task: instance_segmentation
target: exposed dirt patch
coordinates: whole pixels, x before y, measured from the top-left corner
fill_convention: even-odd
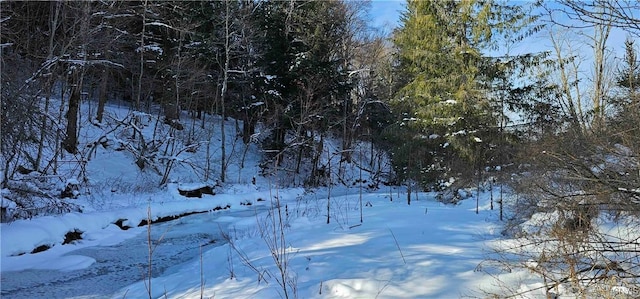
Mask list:
[[[77,229],[72,230],[74,231],[70,231],[65,234],[65,238],[62,244],[62,245],[69,244],[70,244],[78,240],[82,240],[82,236],[83,232]]]
[[[32,250],[31,254],[40,253],[38,252],[43,252],[53,247],[52,245],[48,245],[44,244],[46,245],[41,245]]]
[[[216,207],[212,210],[214,211],[225,210],[231,208],[231,206],[229,205],[227,205],[223,207],[219,206]]]
[[[188,189],[181,187],[178,188],[179,194],[183,196],[193,198],[197,197],[198,198],[202,198],[203,193],[204,194],[215,195],[215,191],[214,193],[212,186],[204,186],[198,188],[192,189]]]

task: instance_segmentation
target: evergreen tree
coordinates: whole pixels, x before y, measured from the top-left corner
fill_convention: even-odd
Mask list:
[[[302,156],[313,150],[314,139],[313,134],[325,132],[341,121],[344,101],[349,95],[351,87],[347,79],[348,73],[348,58],[341,55],[341,47],[347,29],[346,6],[340,1],[266,1],[257,7],[262,41],[264,52],[258,63],[265,73],[256,81],[257,95],[265,104],[268,111],[265,120],[272,132],[265,147],[282,161],[282,155],[289,149],[294,150],[296,163],[295,170],[299,171]],[[286,132],[292,132],[292,139],[285,141]]]
[[[618,72],[617,81],[619,86],[625,89],[626,94],[622,101],[619,101],[617,107],[620,111],[624,111],[626,105],[630,105],[631,110],[638,111],[640,104],[640,65],[638,59],[634,41],[628,38],[625,42],[625,48],[624,65],[623,69]]]
[[[611,128],[604,134],[612,134],[609,136],[616,136],[613,140],[631,148],[640,148],[640,127],[637,120],[640,115],[640,66],[637,59],[637,51],[634,45],[634,41],[628,38],[625,42],[625,49],[624,64],[617,77],[617,83],[622,92],[613,100],[613,112],[609,117],[608,121]]]
[[[394,43],[397,48],[398,70],[402,86],[396,94],[392,103],[398,118],[397,122],[388,132],[390,150],[394,152],[394,161],[400,180],[417,179],[427,186],[433,186],[435,178],[445,179],[478,173],[480,168],[487,163],[487,152],[499,121],[498,115],[491,105],[488,87],[490,81],[495,80],[483,68],[492,62],[481,52],[496,46],[496,36],[520,30],[527,21],[519,7],[499,4],[493,1],[409,1],[401,20],[403,24],[394,34]],[[393,140],[393,130],[408,130],[413,138],[403,138],[410,141]],[[422,165],[414,163],[416,155],[422,157]]]

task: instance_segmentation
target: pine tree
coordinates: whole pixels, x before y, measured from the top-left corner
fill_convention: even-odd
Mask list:
[[[332,125],[340,122],[343,115],[345,99],[349,94],[351,87],[347,79],[349,70],[347,58],[340,54],[347,28],[346,5],[340,1],[266,1],[257,7],[260,17],[259,23],[264,47],[264,53],[258,62],[265,74],[256,81],[257,94],[265,104],[269,112],[265,117],[267,125],[272,128],[272,133],[265,147],[280,157],[288,148],[294,150],[297,164],[294,168],[298,171],[302,155],[309,149],[313,148],[313,134],[328,131]],[[293,139],[285,143],[285,135],[288,131],[293,133]]]
[[[397,48],[398,73],[402,86],[392,102],[399,119],[386,135],[394,155],[394,162],[401,181],[410,178],[419,178],[424,185],[433,185],[435,178],[446,179],[450,176],[478,173],[485,162],[493,131],[498,126],[499,118],[490,101],[489,90],[485,89],[493,78],[483,68],[491,61],[482,52],[495,46],[497,36],[520,30],[526,21],[523,13],[516,6],[500,5],[492,1],[417,1],[409,0],[401,20],[403,24],[394,34],[394,43]],[[391,131],[400,129],[411,132],[407,142],[394,141]],[[416,155],[422,157],[422,165],[414,163]]]
[[[631,111],[632,110],[638,111],[640,104],[640,65],[638,62],[637,52],[635,48],[634,40],[628,39],[625,42],[625,48],[624,65],[623,69],[618,72],[618,77],[617,82],[619,86],[624,88],[627,92],[627,99],[618,104],[620,110],[624,112],[625,104],[630,104]]]

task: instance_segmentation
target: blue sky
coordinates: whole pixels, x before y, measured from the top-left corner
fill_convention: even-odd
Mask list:
[[[406,0],[371,0],[371,8],[370,13],[371,21],[371,25],[381,29],[385,32],[390,33],[394,27],[399,26],[399,21],[401,13],[405,10]],[[546,34],[542,33],[526,40],[515,46],[520,49],[515,51],[532,51],[531,47],[543,49],[551,49],[550,43]],[[609,40],[609,44],[619,58],[624,49],[624,41],[626,38],[627,34],[618,29],[614,29]],[[553,4],[555,2],[549,2]],[[512,1],[516,2],[520,1]]]
[[[371,0],[371,10],[370,14],[372,23],[373,26],[390,32],[392,28],[398,26],[401,13],[404,9],[406,2],[405,0]]]

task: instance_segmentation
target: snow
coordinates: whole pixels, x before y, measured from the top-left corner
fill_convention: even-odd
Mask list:
[[[435,201],[433,193],[421,193],[418,200],[408,205],[403,200],[406,194],[393,190],[391,202],[388,191],[368,192],[363,194],[363,224],[359,220],[359,194],[357,189],[333,190],[331,200],[333,207],[331,223],[326,225],[325,207],[328,190],[324,189],[302,195],[302,189],[278,189],[278,201],[289,208],[286,231],[286,243],[290,257],[289,266],[297,281],[298,296],[302,298],[452,298],[474,294],[490,277],[475,269],[483,259],[483,248],[486,240],[497,237],[498,225],[494,213],[485,206],[479,215],[474,214],[475,201],[469,199],[458,206],[447,206]],[[65,254],[82,247],[114,245],[141,233],[144,228],[122,231],[112,223],[119,218],[126,218],[131,226],[146,218],[148,207],[155,217],[211,208],[231,202],[237,210],[238,198],[270,198],[268,191],[216,195],[201,201],[176,200],[161,202],[152,202],[127,209],[80,214],[76,213],[18,221],[2,226],[2,272],[41,269],[70,271],[90,266],[95,260],[86,256]],[[204,267],[204,295],[219,298],[279,298],[282,291],[274,280],[277,269],[259,232],[267,216],[267,211],[250,217],[219,217],[216,221],[234,233],[234,241],[255,267],[272,274],[259,284],[257,274],[248,268],[239,257],[232,257],[235,278],[230,279],[228,260],[230,255],[236,255],[227,243],[203,253],[202,260]],[[152,280],[154,297],[193,298],[200,296],[200,259],[193,259]],[[114,293],[112,298],[142,298],[146,293],[145,283],[141,281]],[[83,230],[85,240],[80,244],[60,245],[62,236],[73,229]],[[35,254],[13,255],[28,251],[41,244],[57,244],[49,250]],[[234,186],[236,190],[251,191],[252,186]],[[268,201],[256,202],[269,205]]]
[[[136,49],[136,52],[147,51],[155,52],[159,54],[159,55],[163,54],[163,49],[157,44],[148,44],[150,45],[145,45]]]
[[[176,193],[164,194],[165,199],[175,198],[171,201],[165,201],[144,203],[127,208],[111,211],[87,213],[69,213],[58,216],[46,216],[23,220],[18,220],[8,224],[2,223],[1,247],[2,261],[2,272],[7,266],[7,260],[23,260],[21,254],[28,253],[33,249],[42,245],[59,245],[63,242],[65,234],[76,229],[89,234],[109,233],[115,226],[115,222],[120,219],[128,219],[122,224],[135,227],[142,221],[148,219],[148,212],[151,212],[151,219],[194,212],[211,210],[237,202],[236,198],[258,198],[268,196],[268,192],[258,192],[239,194],[222,194],[214,197],[206,195],[207,200],[188,200]],[[294,196],[301,189],[293,189],[285,195]],[[6,270],[16,271],[16,268],[7,268]]]
[[[488,237],[493,238],[499,230],[497,224],[487,219],[495,216],[485,208],[479,216],[474,213],[475,202],[467,201],[462,206],[446,206],[435,201],[433,193],[422,193],[419,200],[410,206],[398,198],[390,202],[388,192],[363,193],[363,202],[371,204],[363,209],[363,223],[359,222],[357,207],[359,196],[354,190],[344,190],[352,194],[332,197],[332,201],[338,206],[331,224],[326,224],[326,216],[316,212],[316,206],[325,204],[327,191],[323,190],[296,200],[309,202],[291,213],[301,215],[290,217],[286,231],[287,250],[290,254],[289,269],[295,276],[299,298],[457,298],[464,295],[472,295],[490,278],[475,269],[483,258],[482,246]],[[203,254],[205,284],[200,284],[200,259],[181,266],[173,273],[153,279],[154,297],[185,298],[199,298],[201,285],[205,297],[228,298],[279,298],[282,291],[274,279],[277,269],[260,234],[246,234],[234,241],[255,267],[273,276],[260,283],[257,274],[249,269],[239,258],[233,257],[233,267],[228,266],[230,245],[223,245]],[[262,216],[242,221],[223,218],[218,221],[229,221],[231,230],[250,231],[259,229]],[[125,296],[135,298],[144,297],[147,291],[143,281],[120,290],[113,298]],[[235,277],[231,279],[228,268],[234,269]]]
[[[314,189],[283,187],[280,181],[292,178],[260,176],[261,151],[254,143],[245,148],[229,138],[228,182],[218,185],[214,178],[206,180],[193,166],[203,166],[209,152],[201,148],[193,152],[181,150],[200,140],[185,142],[180,132],[165,140],[167,130],[160,128],[156,139],[153,131],[156,120],[140,123],[137,129],[148,142],[173,142],[177,150],[165,156],[175,158],[176,164],[169,173],[167,185],[159,186],[160,176],[149,170],[139,170],[134,161],[137,154],[129,121],[122,121],[134,117],[155,118],[154,113],[132,112],[124,108],[107,106],[105,121],[99,126],[90,125],[87,118],[81,129],[81,149],[94,145],[86,167],[88,185],[81,177],[74,162],[59,171],[68,174],[65,181],[81,184],[81,193],[71,202],[82,207],[82,211],[24,219],[0,224],[0,268],[3,279],[2,298],[32,298],[47,294],[46,298],[149,298],[141,271],[147,263],[147,225],[139,226],[142,221],[199,212],[208,212],[153,225],[154,259],[158,259],[152,281],[152,293],[155,298],[200,298],[201,291],[205,297],[226,298],[282,298],[283,290],[278,282],[279,272],[268,240],[281,234],[270,234],[276,215],[282,215],[284,241],[275,243],[286,258],[288,288],[300,298],[456,298],[463,296],[480,296],[485,289],[493,290],[494,276],[479,270],[490,242],[501,238],[496,212],[489,209],[489,193],[480,193],[480,214],[475,214],[476,199],[467,199],[454,206],[436,202],[436,193],[420,193],[407,205],[405,188],[385,187],[378,190],[365,189],[374,174],[360,171],[356,163],[345,166],[342,178],[349,186]],[[195,131],[194,136],[211,136],[211,164],[220,160],[218,132]],[[179,189],[197,189],[206,186],[212,186],[216,195],[202,194],[201,198],[187,198],[180,195]],[[82,239],[63,246],[67,232],[81,232]],[[328,140],[324,147],[329,152],[340,153],[340,142]],[[323,155],[321,163],[339,165],[340,155]],[[235,120],[228,119],[227,136],[235,136]],[[221,118],[208,116],[207,121],[215,123],[208,127],[219,128]],[[517,282],[520,276],[513,273],[500,279]],[[1,207],[14,208],[15,202],[3,199]],[[356,148],[353,155],[356,161],[365,152]],[[48,250],[31,254],[39,246],[50,246]],[[238,161],[245,150],[244,167]],[[27,189],[41,189],[26,183]],[[215,236],[226,235],[226,241]]]
[[[12,209],[16,208],[16,203],[8,199],[4,198],[4,196],[0,196],[0,207],[8,209]],[[1,190],[0,191],[0,195],[7,190],[5,189]]]

